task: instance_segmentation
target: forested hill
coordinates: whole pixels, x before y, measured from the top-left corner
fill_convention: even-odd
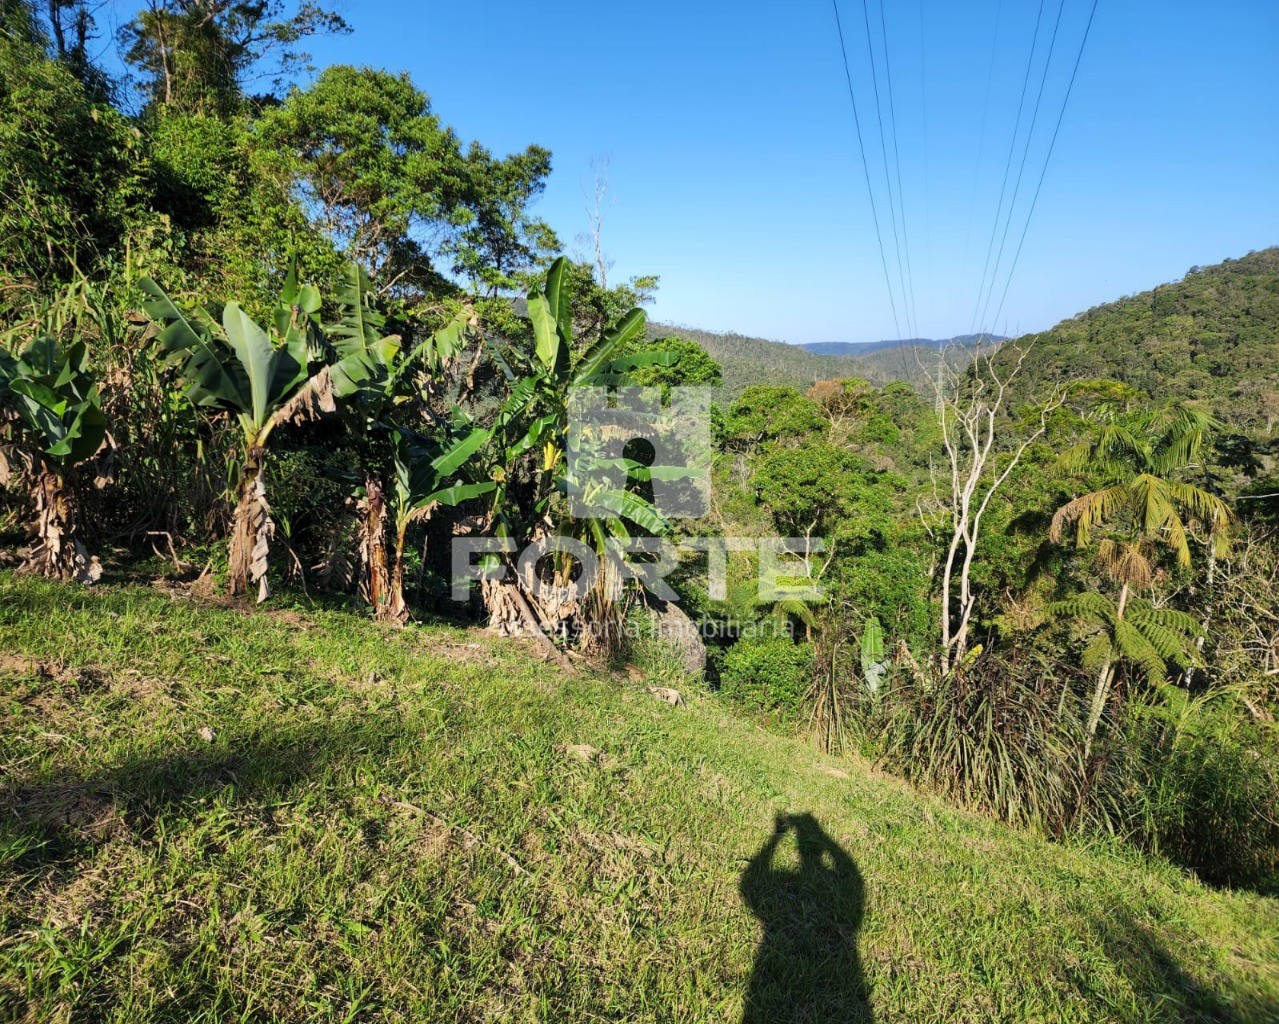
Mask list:
[[[1181,280],[1089,309],[1042,333],[1021,338],[1016,345],[1030,348],[1019,389],[1026,397],[1033,388],[1048,381],[1101,377],[1120,380],[1155,398],[1187,398],[1207,402],[1213,412],[1237,430],[1270,434],[1279,424],[1279,247],[1272,247],[1212,266],[1192,268]],[[733,397],[755,382],[804,388],[821,379],[862,377],[879,386],[896,379],[921,384],[925,367],[934,365],[938,343],[925,338],[897,345],[841,346],[826,344],[805,346],[655,323],[648,328],[651,337],[676,335],[696,341],[724,367],[724,388]],[[971,349],[958,343],[950,350],[963,359]]]
[[[723,367],[723,387],[728,396],[735,397],[752,384],[767,383],[795,387],[804,391],[818,380],[861,375],[860,371],[851,369],[847,358],[814,354],[792,344],[729,333],[720,333],[660,323],[650,323],[648,333],[651,338],[679,336],[696,342]]]
[[[1279,423],[1279,247],[1272,247],[1212,266],[1193,268],[1179,281],[1090,309],[1044,332],[1019,339],[1018,347],[1030,346],[1024,373],[1026,387],[1055,380],[1107,377],[1124,381],[1150,397],[1199,399],[1236,430],[1269,434]]]
[[[940,343],[929,339],[917,339],[901,343],[872,343],[860,354],[836,354],[814,351],[809,347],[728,333],[719,333],[659,323],[650,323],[649,338],[676,336],[695,341],[723,367],[723,388],[730,398],[736,398],[748,385],[765,383],[793,387],[803,391],[819,380],[861,377],[878,386],[902,379],[918,386],[926,380],[929,367],[935,367]],[[950,359],[966,361],[971,352],[954,339],[957,345],[948,350]]]
[[[967,334],[943,339],[912,338],[901,340],[883,340],[871,342],[819,342],[803,344],[799,347],[816,354],[856,357],[886,350],[893,350],[904,346],[925,349],[943,350],[955,346],[970,346],[975,343],[991,341],[998,342],[1006,339],[999,336],[986,334]]]

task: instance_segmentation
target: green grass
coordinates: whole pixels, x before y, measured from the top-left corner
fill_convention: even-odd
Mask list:
[[[1213,891],[1171,868],[1116,849],[1055,845],[946,806],[852,760],[837,760],[733,717],[708,696],[677,709],[654,700],[639,683],[600,676],[566,678],[524,646],[441,625],[388,631],[339,611],[242,613],[153,588],[72,589],[0,573],[0,1019],[43,1021],[730,1021],[857,1020],[863,981],[875,1021],[1272,1021],[1279,1018],[1279,903],[1250,894]],[[745,888],[770,923],[770,946],[755,960],[763,928],[738,891],[752,857],[770,838],[776,813],[810,814],[804,859],[786,836],[773,872],[756,862]],[[844,1009],[803,1017],[817,1003]]]

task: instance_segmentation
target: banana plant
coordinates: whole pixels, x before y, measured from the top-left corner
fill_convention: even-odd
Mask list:
[[[877,617],[871,616],[866,621],[859,646],[860,659],[863,677],[867,690],[873,694],[878,692],[887,674],[888,668],[885,658],[885,649],[883,629]]]
[[[161,327],[156,338],[166,353],[165,364],[174,368],[185,384],[184,396],[203,413],[231,413],[241,427],[241,447],[233,485],[236,497],[229,548],[230,593],[243,596],[256,584],[259,603],[269,595],[267,575],[269,550],[275,528],[265,490],[264,468],[272,431],[287,421],[336,408],[327,375],[309,376],[309,350],[316,344],[319,297],[311,288],[298,289],[293,274],[289,277],[268,331],[259,325],[233,300],[221,310],[220,322],[199,306],[181,307],[148,277],[139,279],[145,313]]]
[[[653,503],[631,489],[584,482],[567,455],[570,409],[574,389],[625,385],[631,371],[647,365],[673,365],[677,356],[663,351],[626,355],[627,347],[644,333],[645,314],[634,308],[582,350],[575,353],[567,262],[561,257],[549,269],[544,285],[531,288],[526,300],[533,344],[519,375],[509,365],[521,359],[496,357],[508,377],[508,396],[495,419],[492,431],[490,475],[495,484],[490,504],[490,524],[495,535],[523,545],[555,532],[591,545],[603,565],[607,565],[609,538],[627,543],[638,531],[660,536],[670,525]],[[511,632],[534,625],[521,620],[520,606],[502,586],[485,586],[484,600],[492,622],[501,630]],[[565,499],[574,496],[615,514],[607,519],[576,516],[567,513]],[[624,460],[611,460],[638,479],[656,471]]]
[[[440,480],[432,487],[426,441],[406,428],[397,428],[388,422],[395,415],[420,414],[414,400],[420,399],[419,374],[433,378],[455,361],[463,349],[473,314],[464,306],[446,325],[407,351],[398,335],[384,333],[386,319],[374,306],[372,284],[363,268],[353,263],[348,265],[334,295],[342,311],[338,320],[325,329],[335,359],[327,369],[331,391],[349,421],[350,435],[355,439],[365,471],[364,495],[359,503],[360,558],[364,571],[362,593],[379,618],[400,624],[407,616],[403,587],[403,549],[406,530],[413,520],[427,518],[436,504],[446,504],[451,492]],[[395,543],[394,557],[388,558],[386,524],[388,510],[394,515]],[[383,468],[389,462],[396,483],[388,489]],[[391,439],[389,460],[379,439]],[[488,438],[480,436],[466,458]],[[437,490],[444,492],[441,498],[432,497]]]
[[[72,483],[77,466],[94,456],[107,436],[107,420],[103,413],[98,384],[87,368],[87,348],[81,339],[64,346],[52,337],[39,337],[15,357],[0,349],[0,487],[18,475],[25,480],[34,515],[24,568],[51,578],[96,582],[102,571],[97,559],[89,557],[77,535],[77,518]]]
[[[401,624],[407,617],[403,580],[404,551],[408,527],[415,522],[426,522],[439,507],[454,507],[464,502],[493,492],[497,486],[494,481],[474,481],[465,479],[467,467],[489,439],[489,430],[460,423],[461,429],[443,444],[403,428],[396,428],[392,447],[395,475],[393,494],[394,544],[390,575],[387,609],[382,617]]]

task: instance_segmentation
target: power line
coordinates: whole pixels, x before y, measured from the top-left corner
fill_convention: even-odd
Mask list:
[[[880,14],[881,32],[889,100],[890,118],[890,128],[893,145],[893,155],[897,186],[898,204],[901,212],[902,230],[902,241],[905,257],[906,279],[909,290],[910,316],[907,320],[913,320],[910,330],[913,337],[919,337],[919,332],[914,290],[907,222],[901,173],[901,165],[896,126],[895,103],[884,8],[884,0],[880,0]]]
[[[898,234],[897,219],[890,174],[888,152],[882,116],[882,107],[878,85],[878,74],[874,55],[867,0],[862,0],[866,41],[871,70],[872,80],[886,189],[888,197],[898,275],[903,301],[903,313],[906,318],[908,330],[912,330],[907,302],[907,292],[902,260],[902,245]]]
[[[1098,7],[1100,0],[1093,0],[1089,16],[1055,126],[1019,242],[1009,269],[1008,276],[995,317],[996,322],[1002,312],[1017,264],[1019,260],[1046,175],[1049,164],[1060,130]]]
[[[925,0],[919,0],[920,40],[920,75],[922,132],[921,137],[923,164],[924,219],[925,225],[924,247],[925,255],[925,278],[930,280],[932,271],[931,252],[931,223],[929,189],[928,118],[927,119],[928,98],[926,81],[927,59],[925,8]]]
[[[1044,91],[1051,66],[1066,0],[1059,0],[1059,8],[1054,25],[1029,128],[1027,134],[1013,193],[1009,206],[1004,228],[990,281],[986,299],[982,311],[983,322],[987,313],[996,283],[1017,201],[1038,118],[1041,108]],[[988,325],[983,323],[983,329]]]
[[[978,315],[981,309],[982,296],[986,289],[986,281],[1002,211],[1022,116],[1040,30],[1045,0],[1039,0],[1038,10],[1031,48],[1023,80],[1017,115],[1015,122],[995,216],[970,328],[970,334],[976,331]]]
[[[890,302],[895,330],[900,341],[901,335],[900,326],[888,267],[880,222],[869,170],[849,63],[844,35],[838,7],[838,0],[832,0],[833,7],[849,97],[851,103],[862,165],[870,203],[882,268]]]
[[[979,145],[973,178],[973,184],[968,221],[963,248],[966,256],[968,250],[975,210],[978,185],[984,149],[994,69],[998,47],[999,29],[1002,10],[1002,0],[997,0],[991,51],[983,105],[983,110],[979,138]]]

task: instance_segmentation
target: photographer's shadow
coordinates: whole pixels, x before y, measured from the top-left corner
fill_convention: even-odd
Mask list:
[[[741,897],[764,926],[746,998],[743,1024],[778,1024],[782,1022],[871,1022],[873,1015],[858,956],[857,934],[863,916],[864,884],[854,861],[821,827],[810,813],[791,816],[778,816],[773,834],[748,864],[741,878]],[[787,834],[793,834],[798,853],[798,866],[784,867],[777,864]]]

